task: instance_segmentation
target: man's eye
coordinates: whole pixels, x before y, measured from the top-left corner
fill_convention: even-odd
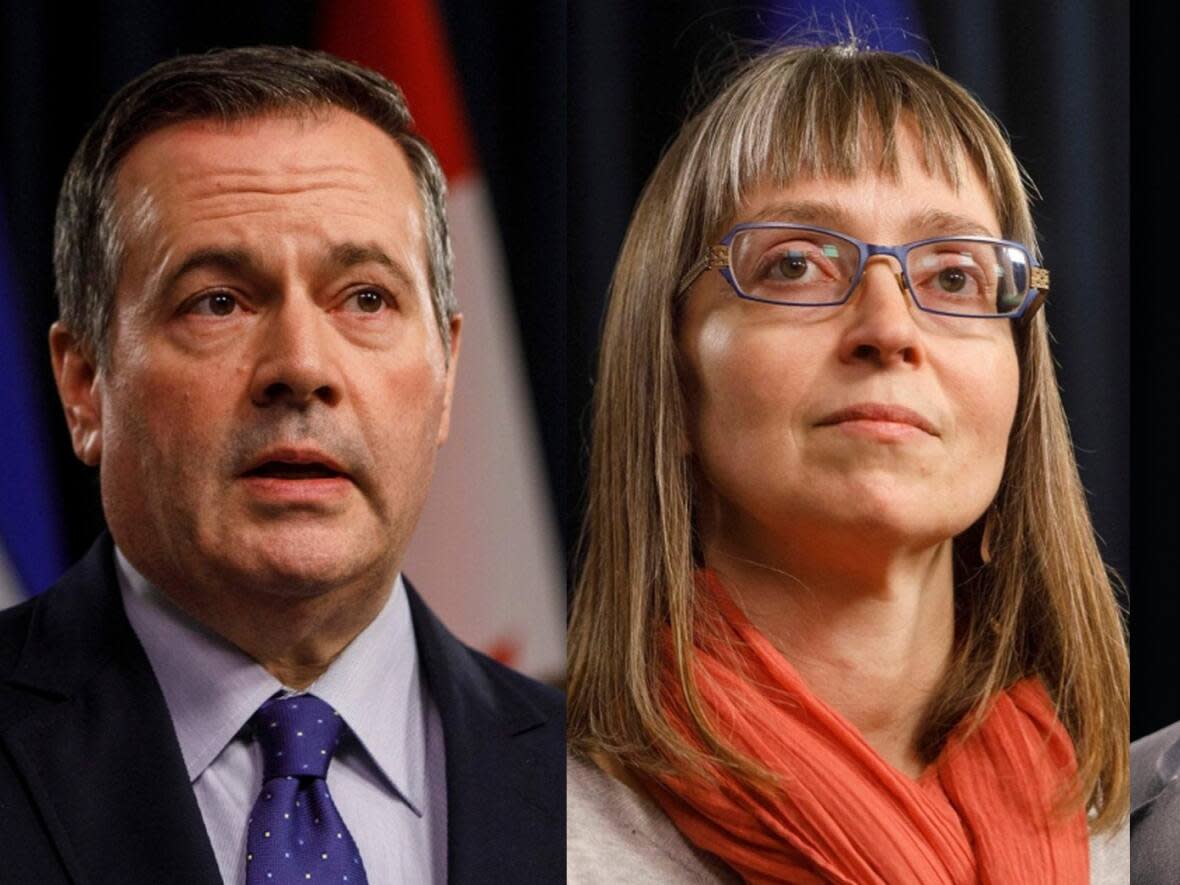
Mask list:
[[[352,311],[374,314],[390,307],[389,302],[381,291],[373,289],[361,289],[351,294],[344,303]]]
[[[218,291],[203,296],[191,304],[188,313],[208,316],[223,317],[230,315],[240,307],[237,300],[230,292]]]

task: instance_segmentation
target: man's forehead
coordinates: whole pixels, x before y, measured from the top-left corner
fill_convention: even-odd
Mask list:
[[[229,120],[205,117],[168,124],[150,132],[137,141],[122,160],[118,172],[119,180],[138,179],[184,181],[219,172],[269,174],[313,172],[318,168],[363,170],[374,174],[374,178],[395,180],[412,175],[404,152],[395,139],[368,120],[338,107],[324,107],[311,110],[278,111]]]
[[[119,224],[124,246],[124,270],[143,283],[168,274],[190,251],[213,247],[224,249],[240,242],[258,250],[297,233],[308,234],[324,248],[339,242],[377,242],[404,267],[417,266],[414,275],[426,280],[424,220],[418,188],[402,148],[387,133],[357,115],[335,108],[308,115],[269,114],[232,121],[200,119],[170,125],[147,135],[126,155],[118,177]]]

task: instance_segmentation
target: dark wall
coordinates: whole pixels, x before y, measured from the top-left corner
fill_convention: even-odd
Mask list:
[[[1132,557],[1136,565],[1136,580],[1130,616],[1132,659],[1132,738],[1142,736],[1180,718],[1180,591],[1176,588],[1180,568],[1180,472],[1177,441],[1180,437],[1180,364],[1175,357],[1180,336],[1180,311],[1177,307],[1174,267],[1176,206],[1180,195],[1177,179],[1175,143],[1169,134],[1175,99],[1176,76],[1171,43],[1175,24],[1158,3],[1144,7],[1133,23],[1134,86],[1132,102],[1133,132],[1132,270],[1128,285],[1116,291],[1135,305],[1133,324],[1134,342],[1133,527]]]

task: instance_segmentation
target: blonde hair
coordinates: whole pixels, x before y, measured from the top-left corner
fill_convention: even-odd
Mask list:
[[[872,160],[889,174],[897,174],[895,131],[902,114],[916,126],[926,167],[958,186],[964,160],[975,164],[994,202],[1003,236],[1038,252],[1025,179],[1000,127],[965,89],[922,62],[889,53],[861,52],[842,46],[780,48],[747,62],[709,104],[685,125],[662,158],[638,201],[611,283],[596,384],[587,510],[569,631],[568,740],[576,752],[605,754],[641,775],[693,768],[718,761],[759,782],[767,776],[755,760],[743,758],[716,733],[701,705],[690,667],[695,619],[692,467],[682,447],[686,418],[676,347],[677,281],[733,219],[736,208],[754,184],[817,176],[853,178]],[[1092,810],[1094,830],[1110,828],[1125,816],[1128,802],[1128,662],[1123,624],[1107,571],[1097,548],[1056,382],[1043,310],[1026,324],[1013,324],[1020,365],[1020,396],[1003,475],[989,522],[990,563],[982,562],[979,550],[984,519],[956,539],[956,643],[951,665],[928,709],[918,745],[923,758],[933,760],[960,721],[977,722],[992,697],[1024,676],[1042,678],[1077,749],[1078,779],[1074,796]],[[670,625],[675,674],[707,759],[669,725],[660,703],[658,636]]]

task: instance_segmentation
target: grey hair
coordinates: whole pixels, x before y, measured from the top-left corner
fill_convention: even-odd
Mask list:
[[[269,114],[310,115],[334,107],[359,115],[385,132],[404,150],[423,205],[429,281],[435,319],[447,354],[450,348],[450,320],[458,310],[453,290],[453,261],[445,209],[446,181],[433,149],[416,131],[401,89],[374,71],[318,51],[289,47],[244,47],[176,57],[155,66],[117,91],[84,137],[67,168],[57,207],[54,249],[55,286],[61,320],[99,365],[109,365],[108,331],[113,315],[116,289],[125,256],[127,208],[120,205],[116,185],[120,165],[132,148],[149,134],[167,126],[195,120],[211,119],[227,123]]]

